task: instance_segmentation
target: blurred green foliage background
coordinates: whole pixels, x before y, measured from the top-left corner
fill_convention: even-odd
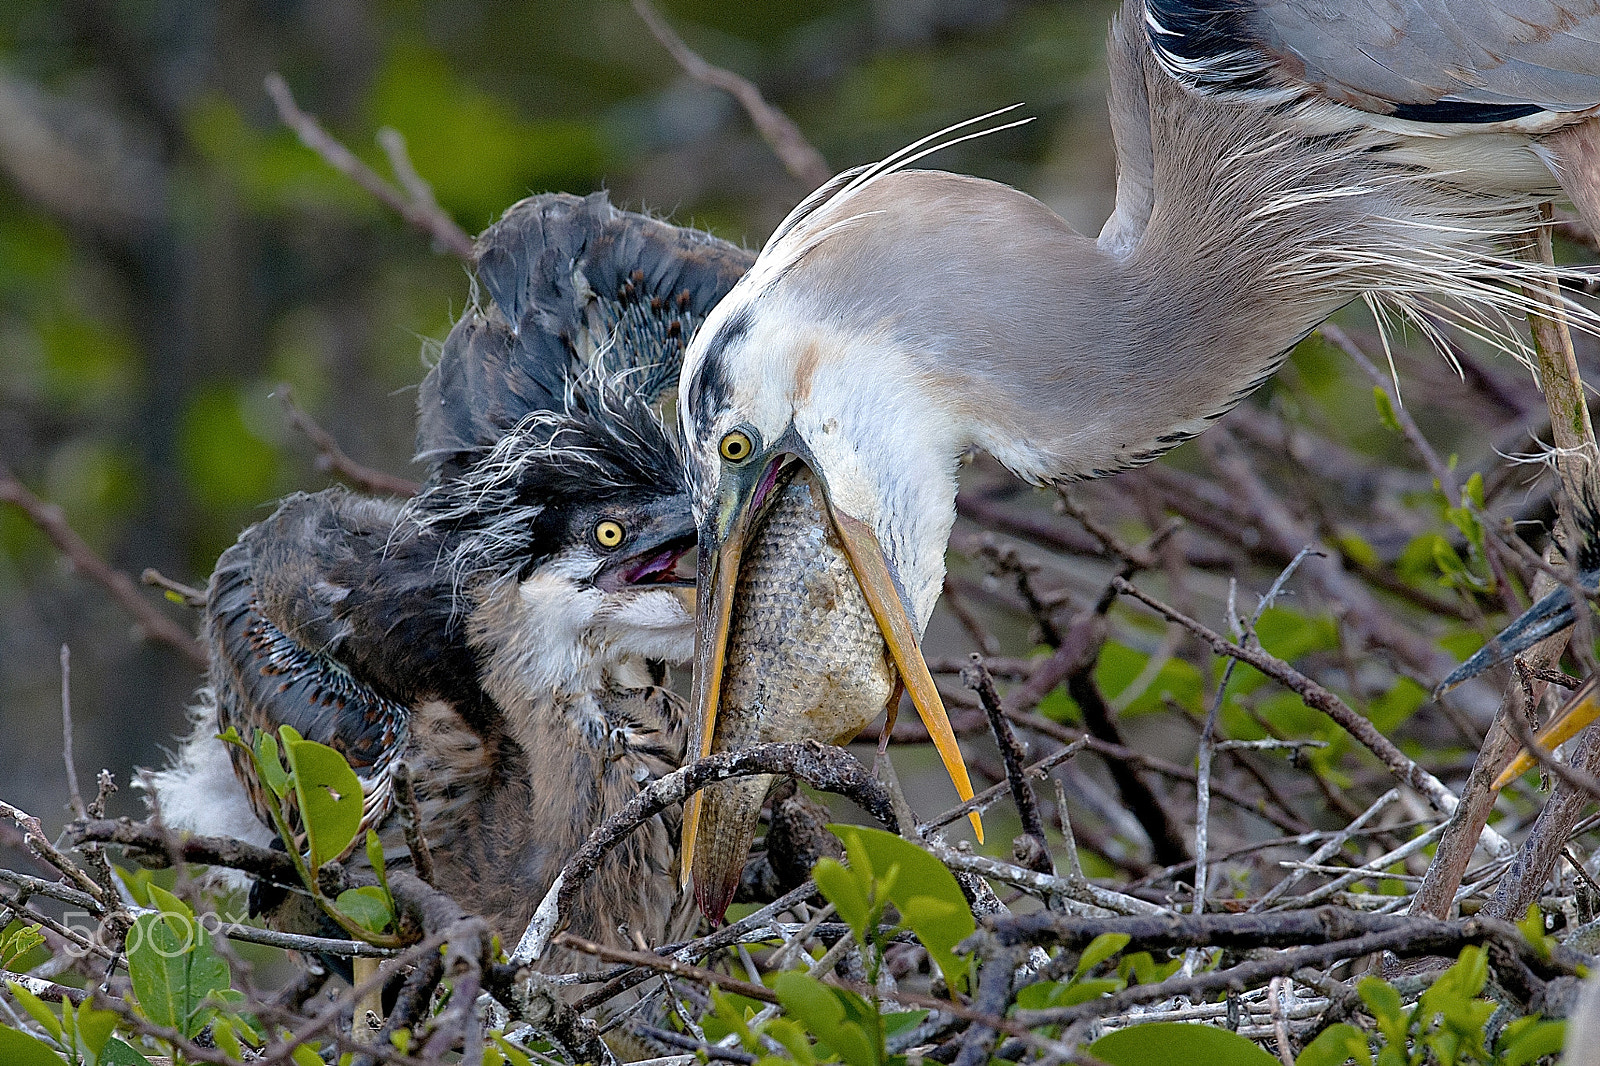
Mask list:
[[[415,384],[468,294],[465,271],[298,143],[277,121],[262,78],[281,71],[301,104],[372,165],[387,170],[373,137],[385,125],[399,131],[446,211],[474,234],[530,192],[608,188],[613,198],[755,247],[807,189],[785,172],[732,99],[685,77],[627,4],[610,0],[261,0],[11,0],[0,7],[0,460],[38,495],[61,506],[72,525],[114,565],[136,575],[146,566],[202,587],[218,553],[283,494],[328,483],[270,393],[280,382],[363,463],[407,474]],[[1020,101],[1039,122],[941,155],[938,165],[1005,180],[1035,193],[1091,233],[1110,210],[1113,175],[1100,55],[1111,4],[936,0],[677,0],[661,10],[706,59],[752,77],[838,169],[870,160],[956,120]],[[123,612],[69,567],[17,510],[0,506],[0,792],[54,822],[61,797],[58,646],[71,645],[79,772],[155,764],[182,724],[199,672],[175,652],[138,643]],[[186,626],[195,619],[180,606],[161,605]]]

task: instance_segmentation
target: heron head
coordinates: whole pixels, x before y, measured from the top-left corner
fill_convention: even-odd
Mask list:
[[[959,791],[968,795],[965,768],[917,643],[942,588],[945,549],[954,519],[959,457],[974,442],[994,451],[984,430],[1004,418],[980,419],[969,352],[956,350],[964,343],[959,309],[933,307],[927,289],[947,294],[983,268],[977,248],[944,254],[975,231],[961,217],[976,218],[968,192],[1000,187],[959,176],[905,172],[851,190],[847,174],[800,206],[778,230],[751,270],[708,317],[685,353],[679,400],[700,535],[698,616],[693,723],[707,752],[717,712],[733,605],[743,553],[788,466],[808,466],[825,497],[825,507],[906,689],[934,737]]]
[[[679,448],[653,411],[625,389],[589,382],[570,391],[564,410],[532,412],[462,473],[431,485],[410,508],[424,536],[438,540],[441,566],[448,567],[467,617],[468,638],[490,661],[490,672],[510,671],[524,687],[585,690],[594,683],[595,674],[634,656],[680,663],[692,654],[692,583],[679,564],[695,547],[695,525]]]

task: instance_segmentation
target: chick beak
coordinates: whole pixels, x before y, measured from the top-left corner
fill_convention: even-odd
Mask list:
[[[1538,747],[1548,752],[1575,736],[1600,716],[1600,677],[1590,677],[1572,695],[1546,726],[1534,738]],[[1524,749],[1498,777],[1492,787],[1498,791],[1538,764],[1538,758]]]
[[[748,540],[781,469],[795,457],[783,456],[773,460],[759,480],[740,493],[720,522],[712,515],[702,527],[698,563],[698,590],[695,665],[692,685],[690,754],[702,758],[710,754],[718,711],[734,599],[741,564]],[[958,743],[919,646],[914,625],[907,614],[882,547],[867,524],[835,508],[824,492],[825,504],[848,557],[855,576],[901,678],[963,802],[974,794]],[[702,795],[698,792],[685,803],[681,883],[689,885],[701,814]],[[969,817],[979,843],[984,839],[981,818],[975,811]]]

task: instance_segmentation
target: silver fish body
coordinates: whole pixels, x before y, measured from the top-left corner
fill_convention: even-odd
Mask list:
[[[711,747],[712,752],[739,750],[756,744],[814,739],[829,743],[847,743],[883,710],[896,689],[896,669],[811,472],[799,463],[787,482],[778,486],[745,552],[734,597],[721,699]],[[735,893],[772,776],[721,781],[704,788],[693,865],[696,894],[704,912],[720,916]]]

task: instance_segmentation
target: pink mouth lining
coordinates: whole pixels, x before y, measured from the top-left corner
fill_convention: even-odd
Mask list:
[[[630,584],[655,583],[658,575],[673,573],[680,559],[692,550],[689,546],[679,548],[669,548],[657,553],[624,573],[624,581]]]

